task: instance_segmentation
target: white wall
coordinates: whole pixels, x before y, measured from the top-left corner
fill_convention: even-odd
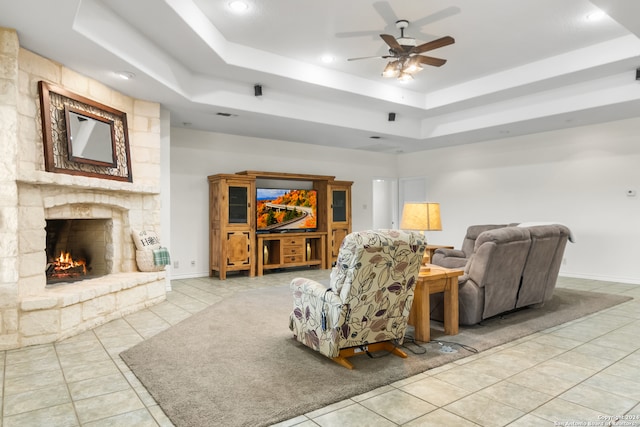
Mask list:
[[[372,185],[372,222],[372,229],[389,229],[398,228],[399,224],[397,208],[398,202],[398,180],[395,178],[375,178]]]
[[[529,221],[557,221],[567,224],[576,235],[576,243],[567,245],[561,275],[640,284],[640,194],[627,198],[626,190],[640,191],[640,118],[602,124],[396,156],[213,133],[177,128],[171,128],[171,258],[180,262],[180,268],[171,270],[174,278],[208,275],[208,194],[206,177],[212,174],[254,170],[335,175],[337,179],[354,181],[353,206],[354,230],[372,228],[372,181],[377,177],[384,176],[404,178],[425,176],[427,184],[427,200],[441,203],[443,231],[428,233],[429,243],[460,246],[467,226],[472,224]]]
[[[203,276],[208,274],[208,187],[207,176],[219,173],[233,173],[246,170],[317,174],[334,176],[339,180],[354,181],[352,196],[353,230],[372,228],[372,183],[375,176],[396,176],[395,155],[315,146],[311,145],[198,131],[181,128],[171,128],[171,259],[179,262],[179,268],[171,268],[172,278]],[[195,260],[195,266],[190,265]]]
[[[428,200],[441,203],[443,231],[427,233],[429,242],[436,244],[451,244],[459,248],[467,227],[472,224],[503,223],[526,221],[555,221],[565,223],[575,233],[576,243],[567,245],[561,275],[640,284],[640,194],[633,197],[626,196],[627,189],[640,192],[640,118],[453,147],[397,156],[400,177],[417,175],[419,169],[427,178]]]
[[[160,155],[161,159],[160,164],[161,171],[160,176],[160,185],[161,191],[160,200],[161,204],[160,213],[161,217],[160,220],[162,233],[161,238],[162,245],[168,248],[171,254],[171,182],[170,167],[171,163],[170,148],[171,137],[170,124],[170,111],[161,107],[160,114]],[[168,273],[166,276],[166,290],[171,290],[171,265],[166,267]]]

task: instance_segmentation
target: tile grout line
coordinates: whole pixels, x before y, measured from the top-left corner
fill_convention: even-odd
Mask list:
[[[121,368],[118,362],[113,358],[117,357],[120,363],[124,364],[132,375],[137,378],[133,372],[120,356],[120,353],[113,355],[105,349],[106,352],[116,367],[131,389],[133,391],[145,410],[159,427],[160,424],[151,411],[134,386],[129,380]],[[129,321],[124,315],[123,320],[139,335],[143,343],[146,339]],[[153,312],[148,307],[144,309],[147,310],[159,318],[171,327],[172,325],[159,315]],[[99,337],[97,337],[102,346],[103,344]],[[142,387],[145,386],[141,383]],[[156,405],[159,406],[156,401]],[[128,412],[134,412],[133,410]]]
[[[72,406],[74,414],[74,417],[78,424],[78,427],[82,425],[80,421],[76,405],[70,390],[70,382],[68,381],[61,363],[59,352],[58,354],[57,342],[54,342],[52,346],[56,356],[61,374],[64,381],[65,388],[68,394],[69,400]]]

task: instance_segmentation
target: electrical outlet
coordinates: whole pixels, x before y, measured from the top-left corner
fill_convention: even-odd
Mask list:
[[[174,261],[173,266],[173,268],[178,269],[179,267],[179,261]]]

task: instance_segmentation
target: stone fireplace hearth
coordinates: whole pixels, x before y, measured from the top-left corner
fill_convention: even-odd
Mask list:
[[[3,154],[0,158],[0,350],[56,341],[165,300],[167,286],[164,272],[140,272],[137,268],[131,230],[152,229],[162,236],[160,222],[160,104],[130,98],[47,59],[19,47],[17,33],[12,30],[0,28],[0,55],[5,65],[0,70],[0,138],[3,142]],[[132,182],[48,172],[45,168],[38,85],[41,79],[127,113],[130,146]],[[46,275],[58,252],[68,252],[87,261],[88,274],[79,280],[54,279]]]

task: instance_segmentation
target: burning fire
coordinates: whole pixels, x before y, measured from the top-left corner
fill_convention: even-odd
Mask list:
[[[54,272],[60,274],[64,274],[65,271],[73,269],[74,271],[81,270],[75,267],[82,267],[82,274],[86,275],[86,260],[73,260],[69,252],[61,252],[60,256],[54,259],[52,263]]]

